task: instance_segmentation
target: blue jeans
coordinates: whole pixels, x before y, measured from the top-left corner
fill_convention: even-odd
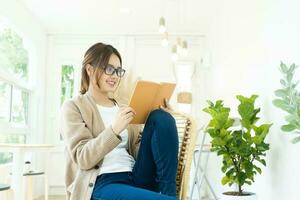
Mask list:
[[[168,113],[159,109],[151,112],[147,120],[143,132],[139,152],[134,166],[132,172],[107,173],[97,177],[91,200],[171,200],[177,200],[176,193],[176,177],[178,161],[178,134],[174,118]]]

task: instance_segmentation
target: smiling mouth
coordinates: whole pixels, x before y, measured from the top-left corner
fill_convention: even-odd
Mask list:
[[[116,84],[116,82],[114,81],[106,81],[106,82],[109,86],[114,87]]]

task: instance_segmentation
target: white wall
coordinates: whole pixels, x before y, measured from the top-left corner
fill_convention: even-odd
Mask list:
[[[259,200],[280,200],[284,199],[297,200],[300,198],[300,193],[298,187],[300,179],[300,170],[299,172],[300,159],[298,155],[300,148],[299,144],[294,145],[289,142],[291,137],[280,130],[280,125],[284,124],[284,113],[275,108],[271,102],[274,97],[274,91],[279,88],[279,81],[281,75],[278,69],[281,60],[288,63],[294,62],[300,64],[299,52],[300,50],[300,42],[299,38],[300,30],[299,13],[300,5],[299,1],[293,0],[286,1],[280,0],[270,1],[261,1],[257,0],[251,1],[230,0],[214,1],[215,5],[212,12],[215,13],[211,19],[210,17],[211,25],[207,35],[209,48],[212,53],[213,64],[210,73],[210,79],[211,87],[206,90],[211,89],[212,99],[225,99],[225,104],[234,108],[237,106],[238,102],[234,96],[238,94],[249,95],[256,93],[260,96],[256,105],[262,108],[261,115],[261,122],[274,123],[271,129],[268,137],[268,141],[271,145],[271,149],[267,155],[267,167],[263,168],[263,174],[256,177],[256,182],[246,189],[258,193]],[[219,192],[229,189],[221,186],[220,182],[222,174],[220,170],[221,160],[214,155],[210,162],[209,176],[216,186],[216,190]],[[232,114],[237,116],[237,111],[233,109]]]
[[[201,126],[207,122],[208,116],[200,111],[206,104],[205,99],[224,99],[227,106],[235,107],[238,103],[234,95],[240,94],[249,95],[255,93],[260,96],[256,106],[262,107],[261,117],[263,122],[274,122],[268,139],[272,147],[267,156],[267,167],[263,169],[263,174],[257,177],[255,183],[246,189],[255,192],[259,195],[259,200],[280,200],[284,199],[295,200],[299,199],[300,193],[297,188],[300,178],[299,166],[300,160],[298,154],[300,146],[289,143],[291,136],[281,133],[279,127],[284,123],[283,119],[284,113],[273,107],[271,102],[274,97],[273,91],[279,87],[280,74],[278,68],[280,61],[300,63],[298,55],[300,44],[299,36],[300,30],[299,14],[300,4],[297,0],[267,0],[263,1],[255,0],[250,1],[240,0],[220,0],[202,1],[204,8],[211,11],[201,15],[201,21],[206,17],[204,32],[207,37],[207,44],[197,40],[191,43],[191,59],[195,60],[198,67],[195,79],[197,91],[194,92],[195,100],[194,111],[198,118]],[[0,0],[0,16],[4,16],[18,27],[31,42],[34,54],[38,55],[32,65],[38,68],[37,73],[37,106],[36,131],[31,138],[33,142],[45,141],[53,143],[58,143],[57,122],[57,114],[59,110],[59,95],[60,89],[59,85],[60,73],[59,66],[63,63],[74,63],[80,69],[83,52],[95,41],[103,41],[115,45],[120,51],[124,58],[124,66],[135,69],[146,78],[154,78],[157,82],[163,79],[174,80],[174,76],[170,71],[172,67],[167,52],[161,49],[158,38],[140,36],[136,37],[126,35],[109,37],[100,35],[75,37],[70,35],[49,35],[46,42],[46,34],[34,17],[15,0],[8,1]],[[50,174],[50,183],[54,192],[61,192],[61,187],[63,183],[63,156],[62,149],[58,149],[51,157],[51,161],[61,164],[61,168],[52,168],[52,174]],[[220,182],[222,174],[220,170],[221,160],[213,154],[209,164],[209,175],[218,193],[228,188],[221,186]],[[161,66],[165,66],[162,74],[158,75],[151,70],[157,70]],[[211,53],[212,63],[208,62],[209,56],[206,51],[206,45]],[[202,55],[208,55],[204,65],[200,63]],[[44,61],[46,57],[47,48],[49,52],[46,67]],[[232,110],[233,115],[237,115],[236,110]],[[193,27],[192,23],[186,23]],[[190,40],[194,40],[192,36]]]
[[[23,37],[25,46],[29,51],[29,55],[30,59],[29,64],[29,73],[31,77],[30,82],[34,88],[34,92],[32,100],[30,103],[32,116],[34,116],[30,120],[32,127],[32,132],[28,135],[27,142],[30,143],[44,143],[45,123],[45,117],[44,106],[45,92],[44,94],[45,86],[45,76],[46,78],[45,70],[46,52],[47,48],[46,41],[46,32],[35,17],[23,6],[15,0],[5,1],[7,0],[0,0],[0,19],[6,22],[10,25]],[[7,171],[10,165],[0,166],[0,178],[4,178],[8,171]],[[39,162],[40,163],[36,163],[36,167],[43,168],[43,164]],[[1,179],[0,182],[4,180]]]

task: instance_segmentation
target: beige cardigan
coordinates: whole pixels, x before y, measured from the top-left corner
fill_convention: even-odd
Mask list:
[[[112,132],[111,128],[105,128],[104,124],[102,120],[93,97],[87,92],[86,94],[77,96],[72,99],[65,102],[62,106],[60,120],[60,132],[64,140],[65,144],[66,168],[65,181],[67,193],[67,200],[90,200],[97,176],[98,176],[101,164],[104,156],[116,147],[121,142],[120,137],[118,137]],[[129,125],[127,129],[129,134],[129,142],[128,140],[129,147],[128,152],[135,158],[138,150],[139,144],[136,142],[141,126],[133,125]],[[117,100],[118,104],[123,104]]]

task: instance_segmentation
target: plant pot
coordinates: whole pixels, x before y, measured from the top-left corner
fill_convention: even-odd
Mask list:
[[[224,193],[221,195],[221,199],[219,200],[257,200],[257,195],[254,193],[249,193],[249,195],[243,196],[239,196],[224,194]]]

